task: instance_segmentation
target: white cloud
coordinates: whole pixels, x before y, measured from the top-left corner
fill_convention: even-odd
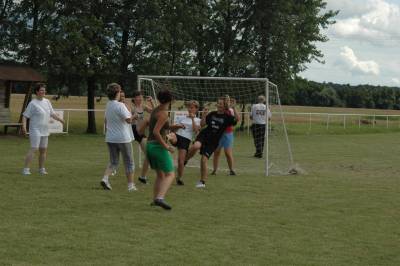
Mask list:
[[[339,0],[334,0],[327,6],[344,11],[342,16],[338,15],[337,23],[331,27],[331,31],[334,36],[343,37],[348,37],[354,39],[367,40],[373,42],[379,41],[379,45],[386,41],[395,41],[399,42],[400,38],[400,4],[390,3],[384,0],[372,0],[362,1],[365,3],[358,3],[358,8],[354,7],[356,3],[350,3],[353,1]],[[332,3],[336,1],[336,5]]]
[[[393,84],[397,85],[396,86],[400,85],[400,79],[396,78],[392,78],[392,80],[391,80]]]
[[[372,60],[364,61],[359,60],[352,49],[346,46],[345,46],[341,48],[339,63],[339,64],[343,66],[353,74],[358,75],[379,75],[380,71],[380,69],[379,64]]]

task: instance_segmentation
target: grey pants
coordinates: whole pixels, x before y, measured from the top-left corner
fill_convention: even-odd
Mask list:
[[[123,158],[126,173],[128,174],[134,172],[134,167],[133,154],[132,145],[129,141],[129,143],[111,143],[107,142],[110,158],[109,168],[116,170],[118,166],[119,162],[119,153],[121,153]]]

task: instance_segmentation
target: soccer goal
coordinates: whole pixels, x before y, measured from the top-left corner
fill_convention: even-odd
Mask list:
[[[185,114],[186,107],[185,102],[192,100],[199,101],[200,107],[198,116],[200,117],[203,109],[216,110],[217,99],[228,96],[236,102],[235,107],[240,114],[241,119],[235,127],[234,132],[235,136],[233,150],[235,170],[239,173],[249,173],[271,175],[282,175],[294,173],[294,161],[285,123],[284,115],[279,97],[278,86],[274,84],[265,78],[196,77],[192,76],[143,76],[138,76],[138,88],[146,96],[156,97],[158,91],[162,89],[168,89],[173,93],[175,100],[171,107],[170,116],[172,124],[176,116]],[[272,115],[265,115],[265,135],[253,134],[252,121],[250,117],[252,104],[256,104],[260,95],[264,95],[266,105]],[[219,170],[228,168],[222,151]],[[256,144],[259,145],[263,143],[261,156],[256,154]],[[199,167],[199,158],[190,162],[191,166]],[[212,168],[212,157],[209,161],[209,168]]]

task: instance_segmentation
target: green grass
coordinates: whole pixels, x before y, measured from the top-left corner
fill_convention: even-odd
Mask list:
[[[188,168],[185,187],[172,186],[167,198],[174,208],[170,213],[150,206],[152,186],[138,185],[139,191],[132,193],[126,192],[126,181],[120,168],[118,176],[111,179],[113,191],[102,191],[98,184],[107,161],[106,147],[102,136],[81,135],[51,136],[47,167],[50,174],[46,176],[36,174],[36,164],[32,168],[34,174],[30,176],[20,175],[24,154],[29,146],[27,139],[10,136],[0,136],[1,169],[0,188],[0,264],[9,265],[400,265],[400,226],[400,172],[397,161],[400,156],[400,139],[398,134],[353,134],[345,135],[291,135],[296,162],[308,173],[297,176],[265,176],[247,171],[248,169],[263,166],[246,155],[247,136],[238,137],[235,152],[240,167],[238,176],[232,177],[223,173],[210,177],[206,190],[195,190],[194,185],[199,174],[199,169]]]

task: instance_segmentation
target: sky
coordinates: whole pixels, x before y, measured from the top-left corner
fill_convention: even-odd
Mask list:
[[[325,64],[314,62],[306,65],[308,69],[299,75],[312,81],[323,82],[332,82],[342,84],[350,84],[354,85],[365,84],[400,87],[400,0],[326,0],[328,10],[340,10],[339,14],[335,17],[336,23],[330,26],[324,32],[329,39],[327,42],[317,44],[318,49],[320,49],[324,55]]]

